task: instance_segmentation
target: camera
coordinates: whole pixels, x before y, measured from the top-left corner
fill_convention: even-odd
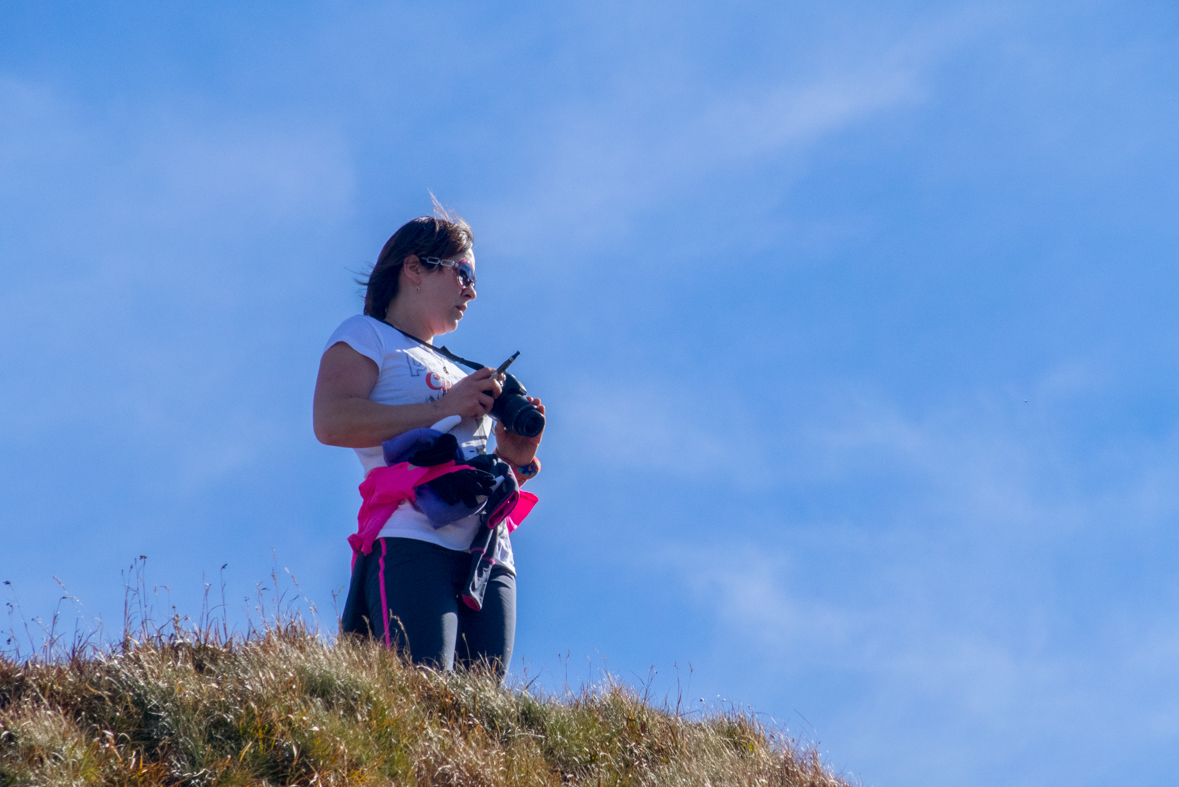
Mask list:
[[[545,424],[544,415],[524,397],[528,392],[513,374],[501,372],[503,378],[501,394],[496,398],[489,414],[502,423],[507,430],[528,438],[535,437],[543,431]]]

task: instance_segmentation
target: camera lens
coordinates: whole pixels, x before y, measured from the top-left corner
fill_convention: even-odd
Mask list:
[[[525,398],[526,390],[513,375],[509,373],[504,375],[501,395],[497,397],[489,413],[502,423],[509,431],[530,438],[538,435],[544,430],[545,422],[543,414]]]
[[[509,393],[501,395],[496,401],[490,413],[503,423],[508,430],[526,437],[534,437],[540,434],[544,427],[545,421],[543,415],[524,396]]]
[[[527,408],[520,411],[514,420],[511,431],[529,438],[537,436],[543,431],[545,424],[545,417],[530,403]]]

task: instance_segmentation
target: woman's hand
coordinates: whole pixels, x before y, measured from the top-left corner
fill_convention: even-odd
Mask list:
[[[502,423],[497,422],[494,431],[496,439],[496,453],[507,462],[517,467],[528,465],[534,458],[538,447],[543,437],[543,433],[531,438],[525,437],[507,430]],[[524,397],[539,410],[542,416],[545,412],[545,408],[538,397]]]
[[[477,418],[486,415],[492,407],[494,400],[501,392],[501,386],[494,378],[495,370],[485,367],[465,377],[449,389],[438,402],[442,416],[459,415],[465,418]]]

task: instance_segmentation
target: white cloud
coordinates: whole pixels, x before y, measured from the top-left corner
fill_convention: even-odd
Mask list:
[[[0,78],[0,203],[5,207],[0,249],[10,272],[0,284],[0,329],[21,341],[6,342],[0,354],[7,368],[0,381],[5,400],[22,414],[3,428],[5,438],[31,443],[71,434],[78,440],[123,445],[115,454],[142,472],[144,457],[184,457],[151,472],[173,472],[188,487],[225,476],[283,445],[285,433],[272,416],[260,372],[271,364],[266,341],[324,266],[306,242],[331,234],[352,210],[354,176],[347,143],[329,123],[221,111],[207,105],[184,114],[185,101],[119,109],[89,107],[62,97],[50,85]]]
[[[716,428],[711,420],[690,414],[689,396],[672,386],[649,380],[620,390],[603,382],[569,386],[575,393],[562,406],[578,416],[567,424],[573,430],[568,439],[568,444],[578,446],[578,453],[614,466],[631,470],[695,477],[730,473],[714,458],[724,456],[734,448],[732,437]],[[619,452],[618,446],[633,446],[634,450]]]
[[[558,226],[563,236],[584,242],[603,237],[603,228],[613,228],[608,236],[615,239],[628,218],[670,198],[699,191],[704,181],[725,169],[758,166],[804,154],[807,146],[885,110],[917,102],[922,98],[916,75],[897,67],[884,72],[846,73],[804,84],[772,84],[735,93],[710,96],[686,106],[666,107],[629,98],[611,97],[609,103],[572,108],[540,143],[532,166],[537,173],[524,199],[488,206],[485,223],[531,228],[524,242],[535,244],[535,227]]]
[[[914,417],[866,396],[841,417],[831,415],[801,438],[800,485],[831,488],[829,511],[810,517],[762,514],[760,519],[660,547],[653,562],[707,612],[717,632],[712,646],[720,663],[736,659],[755,665],[746,680],[776,686],[793,697],[812,681],[842,680],[861,689],[842,711],[827,710],[825,736],[839,736],[843,759],[887,759],[898,734],[872,727],[885,718],[902,727],[911,745],[932,750],[944,776],[1000,772],[1024,747],[1059,751],[1061,737],[1083,742],[1090,753],[1172,733],[1179,725],[1173,709],[1179,686],[1175,657],[1179,630],[1171,584],[1164,592],[1127,597],[1100,561],[1124,564],[1139,558],[1135,542],[1158,543],[1179,515],[1177,434],[1159,436],[1144,450],[1141,438],[1131,438],[1134,459],[1101,474],[1102,458],[1088,455],[1059,410],[1081,406],[1110,386],[1110,373],[1101,361],[1063,362],[1026,386],[1028,401],[988,394]],[[1032,779],[1042,765],[1038,758],[1020,755]],[[859,503],[841,504],[841,493],[861,497]]]
[[[173,105],[150,105],[116,111],[90,107],[59,97],[50,86],[10,79],[0,80],[0,106],[6,121],[0,128],[0,149],[8,155],[0,161],[0,199],[10,203],[9,214],[16,231],[5,238],[5,253],[30,250],[47,240],[87,241],[84,247],[92,256],[96,239],[125,269],[138,263],[154,264],[143,241],[170,234],[177,245],[211,237],[240,241],[242,235],[261,236],[279,223],[340,218],[352,200],[353,176],[347,148],[340,132],[327,123],[290,122],[290,118],[226,114],[192,108],[181,95],[173,98]],[[61,245],[42,247],[61,253]]]
[[[527,229],[517,241],[503,240],[526,254],[536,243],[536,227],[557,226],[563,239],[581,243],[616,242],[630,220],[650,208],[695,195],[706,201],[713,194],[707,182],[751,168],[775,170],[776,193],[788,191],[793,176],[804,168],[810,151],[824,140],[890,112],[918,107],[930,98],[932,77],[949,57],[995,27],[1003,13],[972,6],[959,6],[898,30],[892,18],[875,30],[871,13],[835,35],[811,42],[790,42],[798,52],[785,64],[753,77],[733,75],[708,87],[685,93],[678,72],[660,61],[676,62],[680,43],[673,40],[644,43],[659,50],[646,55],[640,68],[629,62],[605,97],[579,98],[567,107],[554,109],[555,118],[546,118],[527,163],[536,174],[519,200],[502,197],[484,210],[486,224]],[[600,67],[610,73],[611,63]]]

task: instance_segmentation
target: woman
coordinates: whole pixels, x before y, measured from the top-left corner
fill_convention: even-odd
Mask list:
[[[486,368],[467,374],[455,361],[456,357],[433,348],[434,337],[455,330],[475,295],[473,236],[465,221],[442,210],[442,218],[421,217],[404,224],[386,243],[367,280],[364,315],[347,318],[329,339],[320,364],[314,400],[315,436],[325,444],[355,449],[367,475],[386,464],[381,443],[413,430],[434,425],[443,432],[450,423],[463,459],[470,460],[485,451],[491,423],[488,413],[501,390],[493,369]],[[515,570],[505,524],[496,533],[491,574],[478,612],[457,601],[472,566],[471,546],[480,525],[476,514],[439,527],[408,499],[397,507],[381,527],[369,559],[355,562],[349,604],[360,603],[371,633],[407,653],[414,662],[450,669],[457,658],[461,667],[486,662],[503,675],[511,658],[515,625]],[[535,456],[540,437],[524,438],[495,424],[496,454],[509,465],[520,484],[540,470]],[[528,398],[543,413],[540,399]]]

